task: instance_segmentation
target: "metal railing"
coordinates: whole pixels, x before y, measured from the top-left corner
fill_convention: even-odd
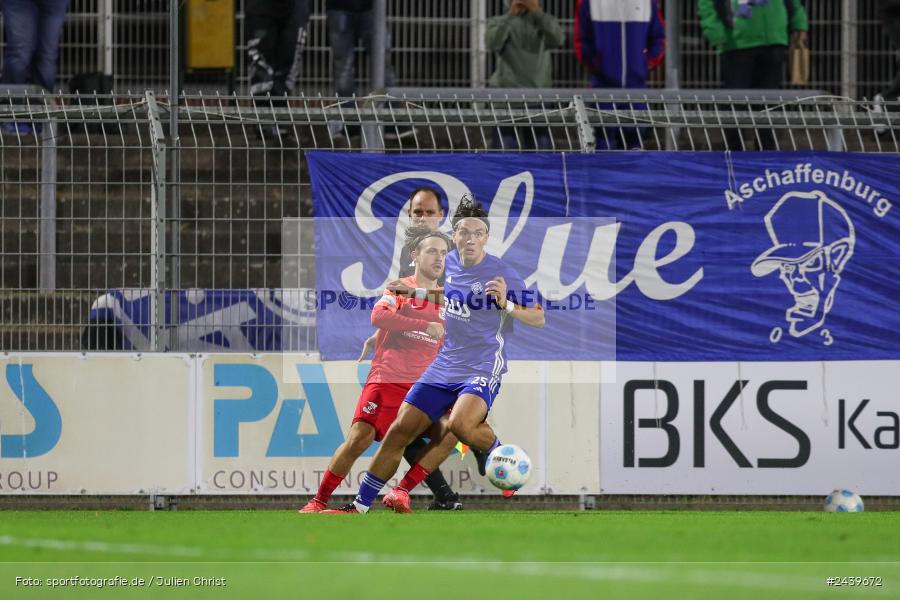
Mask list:
[[[312,235],[295,248],[285,250],[284,222],[312,216],[312,194],[304,151],[314,149],[400,153],[433,152],[538,151],[530,142],[547,133],[551,152],[593,152],[624,130],[645,130],[637,145],[644,149],[719,151],[725,148],[724,131],[743,128],[742,149],[755,149],[762,129],[774,130],[777,149],[900,152],[900,104],[878,108],[867,103],[809,92],[713,92],[706,90],[529,90],[392,88],[384,94],[350,100],[323,96],[292,97],[288,106],[239,96],[182,96],[174,113],[177,135],[169,135],[173,115],[168,98],[152,94],[104,96],[9,95],[0,106],[0,239],[0,350],[75,350],[85,347],[122,348],[84,335],[89,313],[120,303],[148,300],[129,325],[147,339],[145,348],[193,350],[203,327],[183,335],[165,325],[179,322],[178,302],[232,302],[209,319],[244,319],[254,302],[283,305],[281,288],[314,288]],[[298,267],[296,278],[288,283],[283,278],[285,259]],[[513,131],[513,148],[496,138],[500,128]],[[247,290],[246,297],[227,299],[224,290]],[[126,290],[118,296],[108,296],[109,290]]]

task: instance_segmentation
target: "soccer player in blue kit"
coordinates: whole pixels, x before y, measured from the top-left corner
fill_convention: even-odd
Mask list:
[[[511,330],[513,319],[537,328],[544,327],[544,310],[528,292],[521,277],[504,261],[485,252],[491,226],[481,205],[467,197],[463,199],[451,221],[456,249],[447,255],[444,288],[440,289],[411,288],[398,280],[387,287],[394,292],[436,302],[443,299],[446,321],[444,343],[436,358],[410,390],[365,475],[355,500],[346,506],[326,513],[366,513],[378,493],[398,469],[405,447],[430,427],[433,438],[413,470],[425,477],[447,457],[446,444],[440,445],[445,435],[453,435],[474,449],[482,476],[488,454],[501,443],[485,419],[500,389],[501,379],[507,368],[505,337]],[[398,512],[409,512],[408,492],[417,482],[413,486],[397,487],[385,496],[384,503]]]

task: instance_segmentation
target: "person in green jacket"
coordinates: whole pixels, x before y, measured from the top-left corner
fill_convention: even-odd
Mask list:
[[[552,67],[550,50],[561,47],[564,41],[564,33],[556,19],[541,10],[540,0],[507,0],[508,12],[488,19],[485,39],[487,49],[496,55],[496,68],[489,81],[490,87],[511,88],[546,88],[552,85]],[[525,129],[513,127],[503,127],[494,132],[493,148],[512,149],[548,149],[552,147],[549,133],[546,128],[529,127]]]
[[[724,89],[777,89],[783,86],[788,43],[805,46],[808,27],[808,18],[801,0],[699,0],[698,7],[701,28],[709,43],[721,51],[720,69]],[[772,129],[758,129],[759,150],[769,150],[777,148]],[[743,150],[744,146],[738,130],[725,130],[726,145],[732,150]]]

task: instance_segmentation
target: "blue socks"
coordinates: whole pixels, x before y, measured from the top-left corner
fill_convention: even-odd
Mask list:
[[[498,437],[495,437],[495,439],[493,443],[487,451],[488,454],[501,445],[502,445]]]
[[[354,504],[359,512],[367,512],[372,503],[377,495],[387,482],[374,476],[370,473],[366,472],[363,478],[358,494],[354,500]]]

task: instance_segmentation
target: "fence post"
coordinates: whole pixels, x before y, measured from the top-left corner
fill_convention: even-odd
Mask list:
[[[151,347],[156,351],[165,351],[165,342],[166,318],[165,302],[166,288],[165,282],[166,266],[166,140],[160,117],[160,111],[154,93],[148,90],[145,94],[148,111],[153,162],[152,167],[151,203],[152,207],[151,258],[151,286],[150,337]]]
[[[585,105],[581,95],[574,95],[572,101],[572,105],[575,111],[576,121],[578,125],[578,134],[583,153],[593,153],[596,148],[596,140],[593,128],[590,124]]]
[[[470,0],[470,71],[471,87],[476,88],[486,87],[486,59],[487,55],[485,38],[486,20],[486,3],[482,0]]]
[[[100,5],[100,17],[98,41],[99,43],[101,56],[99,70],[105,75],[113,75],[113,34],[114,30],[113,25],[113,0],[101,0]]]
[[[372,42],[372,50],[370,54],[370,60],[371,88],[374,90],[381,90],[385,88],[385,60],[386,56],[385,47],[387,38],[386,7],[386,0],[374,0],[373,12],[374,20],[374,28]]]
[[[680,89],[679,73],[681,57],[680,38],[680,30],[681,26],[678,2],[665,2],[666,51],[665,62],[665,87],[668,89]]]
[[[382,91],[386,88],[385,72],[386,53],[385,49],[387,37],[386,6],[386,0],[374,0],[373,12],[374,18],[374,27],[372,43],[372,49],[370,53],[370,91]],[[383,151],[381,128],[377,122],[377,102],[371,101],[370,105],[376,122],[372,123],[363,122],[362,127],[364,141],[363,145],[366,150],[373,151]]]
[[[857,95],[858,84],[857,79],[856,51],[857,45],[857,32],[856,9],[857,3],[852,0],[842,0],[841,11],[841,95],[845,97],[855,99]]]
[[[170,85],[169,96],[169,129],[168,158],[170,162],[168,173],[168,183],[169,219],[171,223],[168,253],[171,258],[170,282],[169,286],[176,298],[180,287],[180,196],[178,187],[180,179],[178,150],[180,146],[178,116],[180,88],[180,52],[179,41],[180,37],[179,2],[170,2],[170,51],[169,74]],[[178,303],[173,301],[170,312],[170,325],[175,326],[179,324]]]
[[[836,124],[826,128],[826,135],[827,151],[846,151],[846,145],[841,123],[844,116],[849,116],[852,112],[852,106],[847,106],[845,102],[839,101],[831,103],[832,116],[835,118]]]
[[[41,133],[40,156],[40,217],[39,266],[40,290],[45,291],[52,291],[56,289],[56,251],[57,215],[56,190],[57,176],[57,126],[55,117],[50,117],[45,124]],[[55,107],[55,101],[45,96],[45,110],[49,109],[48,103]]]
[[[578,141],[581,142],[581,152],[594,152],[597,148],[597,140],[594,136],[594,130],[587,115],[587,109],[584,105],[584,100],[579,94],[575,94],[572,98],[572,103],[571,108],[575,109],[575,122],[578,123]]]
[[[665,2],[666,36],[665,79],[665,85],[667,89],[680,89],[681,40],[680,36],[681,28],[679,2]],[[680,134],[680,128],[666,128],[665,150],[677,150],[677,140]],[[681,113],[681,107],[679,103],[677,112]]]

